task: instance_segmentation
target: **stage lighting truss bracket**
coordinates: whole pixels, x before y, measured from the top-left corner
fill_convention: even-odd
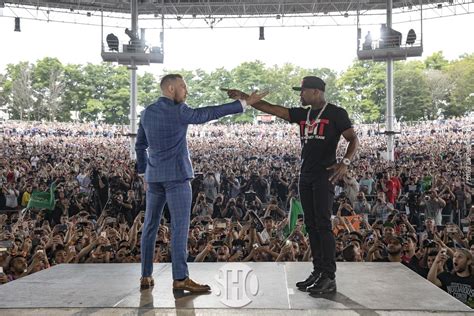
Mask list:
[[[386,17],[380,16],[366,16],[357,11],[357,55],[359,60],[385,61],[389,59],[394,60],[405,60],[409,57],[417,57],[422,56],[423,50],[423,6],[420,1],[418,10],[411,12],[407,12],[404,14],[411,14],[412,22],[397,20],[398,16],[393,15],[392,27],[387,27],[387,21],[382,20]],[[374,31],[376,36],[372,38],[374,34],[369,32]]]

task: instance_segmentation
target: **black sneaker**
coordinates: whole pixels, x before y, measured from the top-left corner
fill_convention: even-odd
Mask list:
[[[318,295],[332,293],[336,291],[337,289],[335,278],[334,279],[328,278],[330,277],[324,274],[321,274],[321,277],[312,285],[307,288],[307,292],[311,294],[316,294]]]
[[[311,286],[312,285],[316,282],[318,281],[321,276],[321,273],[319,272],[313,271],[306,280],[302,281],[296,283],[297,288],[303,291],[306,291],[307,287]]]

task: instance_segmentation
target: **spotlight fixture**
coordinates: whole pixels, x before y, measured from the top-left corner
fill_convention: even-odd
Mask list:
[[[133,32],[127,28],[125,30],[125,34],[129,36],[129,37],[132,42],[136,41],[140,40],[139,39],[136,33]]]
[[[440,2],[437,6],[438,9],[442,9],[442,5]]]
[[[110,51],[117,51],[118,53],[119,41],[117,36],[116,36],[112,33],[111,33],[107,35],[106,40]]]
[[[279,14],[277,14],[276,17],[276,19],[281,19],[281,15]]]
[[[259,40],[265,40],[264,35],[264,27],[262,26],[260,27],[259,28]]]
[[[87,17],[91,17],[91,12],[87,12]]]
[[[14,30],[16,32],[21,32],[20,25],[20,19],[19,17],[15,17],[15,23],[14,27],[15,25]]]
[[[349,17],[349,15],[346,11],[346,13],[344,13],[344,17],[347,18]]]

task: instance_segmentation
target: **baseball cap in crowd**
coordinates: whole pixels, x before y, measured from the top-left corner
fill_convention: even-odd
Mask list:
[[[422,247],[425,248],[429,248],[436,247],[437,245],[435,241],[429,239],[425,239],[424,241],[423,239]]]
[[[402,245],[407,241],[403,238],[398,236],[393,236],[387,239],[388,243],[392,242],[390,241],[395,241],[399,243],[401,245]]]
[[[301,87],[293,87],[293,90],[300,91],[304,88],[311,89],[317,89],[323,91],[325,91],[325,83],[321,78],[314,76],[307,76],[305,77],[304,77],[301,83]]]

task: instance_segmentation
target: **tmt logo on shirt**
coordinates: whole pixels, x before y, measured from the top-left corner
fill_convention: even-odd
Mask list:
[[[316,120],[312,120],[308,123],[306,120],[300,121],[300,130],[301,140],[305,140],[316,139],[324,140],[325,138],[324,134],[325,126],[329,124],[329,120],[327,119],[320,119]]]

